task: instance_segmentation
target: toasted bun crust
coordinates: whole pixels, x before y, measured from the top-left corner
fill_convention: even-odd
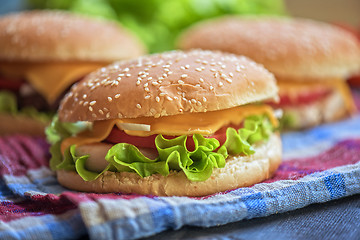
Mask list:
[[[116,60],[136,57],[141,55],[145,52],[144,47],[136,37],[114,22],[102,21],[58,11],[28,11],[19,13],[10,14],[0,18],[0,61],[67,61],[71,60],[94,61],[106,61],[111,62]]]
[[[192,182],[188,180],[183,172],[173,172],[165,177],[159,174],[155,174],[148,177],[142,178],[138,175],[134,173],[124,172],[119,173],[107,172],[94,181],[84,181],[75,171],[57,170],[57,177],[60,184],[68,188],[79,191],[103,193],[113,192],[134,193],[147,195],[170,196],[203,196],[234,189],[241,187],[247,187],[267,179],[274,173],[280,164],[281,160],[281,144],[280,137],[275,134],[270,137],[269,141],[259,144],[255,146],[255,154],[248,156],[233,156],[228,158],[224,168],[214,169],[212,176],[204,182]]]
[[[24,116],[15,115],[1,114],[0,115],[0,135],[8,135],[18,133],[37,136],[45,136],[45,128],[47,124],[43,122]]]
[[[290,80],[300,80],[302,81],[316,79],[343,78],[344,79],[360,70],[360,45],[357,39],[349,33],[335,26],[310,20],[300,19],[276,18],[256,18],[224,17],[197,24],[182,35],[179,40],[179,45],[181,49],[199,48],[213,50],[218,50],[247,56],[251,58],[255,61],[261,63],[278,77],[284,77]]]
[[[245,57],[217,52],[194,50],[187,52],[175,51],[146,56],[136,60],[119,62],[97,71],[89,75],[83,80],[74,86],[63,100],[59,110],[59,117],[61,121],[90,121],[120,118],[157,117],[194,112],[202,112],[220,110],[277,97],[277,88],[274,77],[266,69]]]

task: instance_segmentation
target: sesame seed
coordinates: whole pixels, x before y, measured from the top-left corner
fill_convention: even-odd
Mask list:
[[[120,97],[120,94],[116,94],[115,97],[116,99]]]
[[[88,105],[88,101],[85,101],[83,105],[84,107]]]
[[[143,98],[148,99],[150,98],[150,95],[147,95]]]
[[[83,97],[83,99],[86,99],[87,98],[87,94],[84,94]]]
[[[122,73],[117,76],[122,77],[126,75]]]
[[[229,73],[230,77],[233,77],[234,76],[232,72]]]
[[[176,96],[172,97],[176,100],[178,100],[178,97]]]
[[[200,84],[197,84],[194,86],[199,87],[200,87]]]
[[[178,80],[179,85],[180,84],[184,84],[184,81],[180,80]]]
[[[165,72],[169,72],[170,70],[167,68],[164,69]]]
[[[147,87],[143,89],[147,92],[150,92],[149,88]]]
[[[110,113],[109,111],[106,115],[106,118],[110,118]]]
[[[162,76],[165,78],[168,76],[165,72]]]
[[[183,112],[183,109],[179,109],[179,112]]]
[[[153,79],[154,78],[150,77],[148,79],[149,81]]]
[[[196,63],[200,63],[202,61],[200,59],[196,59],[195,61]]]
[[[96,118],[98,116],[94,113],[92,113],[92,117]]]
[[[110,97],[108,97],[108,101],[111,102],[112,100],[112,98]]]
[[[97,101],[91,101],[89,104],[92,106],[97,103],[95,102]]]
[[[181,70],[185,70],[185,67],[183,66],[180,67]]]
[[[169,96],[167,96],[167,99],[170,101],[174,100]]]
[[[224,79],[229,83],[232,83],[232,80],[229,78]]]
[[[102,109],[105,111],[110,111],[105,107]]]
[[[187,74],[183,74],[182,73],[181,78],[185,78],[189,76]]]
[[[226,74],[221,74],[221,78],[225,79],[227,76]]]
[[[138,86],[142,83],[138,80],[137,82],[136,82],[137,87]]]
[[[153,80],[152,85],[155,86],[159,85],[159,83],[155,81],[154,82]]]
[[[220,82],[217,84],[221,87],[224,85],[222,84],[224,83]]]
[[[88,107],[89,111],[93,111],[93,108],[90,106]]]
[[[136,104],[136,107],[139,109],[141,109],[141,105],[140,104]]]
[[[200,78],[199,81],[203,83],[204,81],[204,79]]]
[[[169,70],[168,75],[170,75],[174,72],[170,71]]]
[[[146,83],[145,82],[144,87],[148,87],[148,83]]]
[[[203,104],[199,101],[198,100],[196,104],[199,106],[201,106]]]
[[[122,71],[125,72],[127,72],[131,69],[127,68],[126,68]]]
[[[191,99],[192,104],[193,103],[196,103],[197,101],[195,99]]]
[[[213,69],[209,69],[211,70],[209,71],[216,72],[216,69],[212,68]]]
[[[160,99],[158,95],[155,99],[157,101],[155,102],[160,102]]]
[[[195,70],[199,72],[203,71],[202,70],[201,68],[196,68]]]
[[[181,91],[182,90],[180,86],[177,86],[177,90]]]
[[[212,90],[215,88],[212,86],[209,87],[211,91]]]
[[[163,92],[162,92],[158,95],[161,96],[165,96],[167,94]]]
[[[189,65],[185,65],[185,67],[187,70],[190,66]]]
[[[203,97],[203,102],[207,102],[207,101],[206,97]]]
[[[102,115],[105,113],[100,109],[100,110],[97,111]]]
[[[130,74],[126,74],[127,77],[130,77],[132,75]]]
[[[122,118],[122,114],[120,113],[117,114],[118,118]]]

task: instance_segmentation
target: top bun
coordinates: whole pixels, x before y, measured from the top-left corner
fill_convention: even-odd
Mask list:
[[[340,78],[345,78],[360,70],[360,45],[357,39],[352,35],[346,31],[334,26],[324,23],[302,19],[274,18],[256,18],[224,17],[197,24],[184,33],[179,40],[179,45],[181,49],[199,48],[213,50],[219,50],[247,56],[251,58],[255,61],[261,63],[278,78],[288,78],[296,80]]]
[[[277,88],[274,76],[260,65],[243,56],[209,51],[194,50],[189,52],[175,51],[141,57],[137,60],[118,62],[90,74],[81,81],[72,87],[71,91],[64,98],[59,109],[59,120],[68,122],[81,121],[90,121],[119,118],[158,117],[194,112],[202,112],[220,110],[277,97]]]
[[[102,20],[97,20],[60,11],[28,11],[19,13],[10,14],[0,18],[0,61],[104,61],[111,62],[115,60],[130,58],[142,55],[146,51],[144,47],[136,37],[116,23]]]

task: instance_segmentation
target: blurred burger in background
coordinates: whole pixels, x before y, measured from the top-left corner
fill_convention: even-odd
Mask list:
[[[36,135],[43,134],[45,125],[57,108],[60,100],[73,83],[81,79],[87,74],[116,60],[128,59],[142,55],[146,50],[137,38],[117,24],[112,22],[96,20],[59,11],[28,11],[24,12],[6,15],[0,18],[0,134],[9,134],[18,132]]]
[[[325,23],[302,19],[276,18],[259,18],[224,17],[197,24],[183,33],[179,41],[179,47],[184,50],[194,48],[217,50],[245,55],[262,64],[269,70],[274,73],[278,81],[280,101],[272,106],[283,109],[284,113],[282,120],[283,127],[290,129],[299,129],[314,126],[322,123],[336,121],[350,116],[356,111],[350,90],[345,80],[360,71],[360,44],[354,36],[345,30]]]

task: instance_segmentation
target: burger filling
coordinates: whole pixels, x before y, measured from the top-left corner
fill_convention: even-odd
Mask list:
[[[72,84],[81,78],[86,74],[104,65],[99,63],[14,63],[0,62],[0,113],[15,114],[25,115],[40,120],[49,121],[58,107],[61,99]]]
[[[282,118],[280,121],[281,127],[286,128],[291,128],[304,126],[308,125],[304,121],[309,118],[309,125],[313,125],[321,123],[324,114],[319,113],[325,106],[331,104],[334,109],[337,106],[343,106],[341,110],[344,110],[343,116],[352,114],[356,110],[349,88],[343,80],[334,79],[333,81],[311,82],[278,81],[280,102],[275,104],[273,103],[269,104],[275,109],[279,108],[283,109],[284,113]],[[320,119],[311,119],[316,117]],[[340,109],[335,109],[333,110],[337,111]],[[336,104],[333,104],[335,100]]]
[[[204,181],[210,177],[214,168],[223,168],[226,163],[226,158],[231,155],[251,155],[255,153],[253,146],[256,142],[266,141],[277,127],[277,121],[270,107],[263,105],[254,106],[243,106],[229,109],[203,113],[195,113],[156,118],[122,119],[117,119],[97,121],[90,125],[84,122],[72,123],[60,123],[56,117],[47,130],[48,140],[53,144],[51,148],[52,157],[50,161],[50,167],[54,170],[64,170],[75,171],[86,181],[94,180],[106,171],[121,172],[132,172],[144,177],[154,174],[159,174],[166,176],[172,171],[182,171],[190,181]],[[94,167],[93,161],[101,162]],[[101,153],[95,153],[95,148],[99,149]],[[99,154],[96,157],[89,154]],[[89,148],[94,147],[94,152]]]

